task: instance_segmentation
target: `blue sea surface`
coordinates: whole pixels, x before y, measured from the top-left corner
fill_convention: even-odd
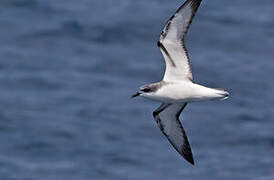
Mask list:
[[[274,37],[274,0],[259,1],[255,0],[227,1],[223,0],[204,0],[194,20],[186,40],[191,60],[195,82],[211,87],[227,89],[230,93],[230,98],[224,101],[214,101],[189,104],[181,115],[181,119],[191,144],[196,165],[191,167],[172,147],[156,125],[152,113],[160,104],[140,98],[134,99],[129,98],[141,85],[161,80],[165,66],[163,58],[156,44],[162,29],[169,18],[183,2],[183,0],[96,0],[0,0],[0,180],[150,180],[181,179],[206,180],[274,180],[274,174]]]

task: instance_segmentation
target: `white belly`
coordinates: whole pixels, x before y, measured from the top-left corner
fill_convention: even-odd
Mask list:
[[[149,95],[144,95],[144,97],[157,101],[166,102],[166,103],[185,102],[190,102],[207,100],[218,99],[223,99],[228,96],[228,92],[221,90],[209,88],[190,82],[184,82],[180,81],[180,82],[167,83],[154,93]]]

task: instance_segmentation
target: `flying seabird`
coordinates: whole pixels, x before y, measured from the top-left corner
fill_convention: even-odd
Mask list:
[[[194,83],[188,53],[184,43],[184,40],[195,14],[202,0],[187,0],[175,13],[168,21],[163,30],[160,36],[160,38],[157,44],[165,60],[166,67],[163,79],[159,82],[141,86],[136,94],[132,95],[132,97],[141,96],[153,100],[158,101],[163,103],[153,112],[154,119],[163,133],[178,153],[186,159],[190,163],[194,165],[194,161],[190,145],[185,131],[179,119],[180,114],[189,102],[220,99],[221,100],[228,98],[229,94],[227,91],[220,89],[210,88]]]

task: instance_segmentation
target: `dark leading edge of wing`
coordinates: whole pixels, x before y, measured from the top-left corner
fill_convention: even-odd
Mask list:
[[[159,127],[165,136],[167,137],[169,141],[179,154],[183,156],[188,162],[194,165],[194,161],[190,145],[187,136],[179,119],[179,117],[184,108],[186,107],[187,103],[181,104],[166,104],[164,103],[152,113]]]

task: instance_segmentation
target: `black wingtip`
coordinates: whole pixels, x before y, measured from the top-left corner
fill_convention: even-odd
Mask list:
[[[189,4],[190,4],[193,10],[193,12],[196,12],[201,3],[202,0],[188,0],[175,12],[177,13],[182,9]]]
[[[192,152],[190,145],[186,136],[185,137],[185,142],[183,146],[182,148],[181,146],[181,150],[180,154],[183,156],[185,160],[189,162],[190,164],[195,165],[195,164]]]
[[[194,166],[195,164],[193,157],[194,156],[187,156],[189,157],[185,157],[185,158],[188,162]]]
[[[191,5],[193,9],[197,10],[200,5],[202,0],[192,0]]]
[[[193,156],[191,150],[189,149],[188,151],[184,151],[181,153],[180,153],[185,160],[194,166],[195,164]]]

